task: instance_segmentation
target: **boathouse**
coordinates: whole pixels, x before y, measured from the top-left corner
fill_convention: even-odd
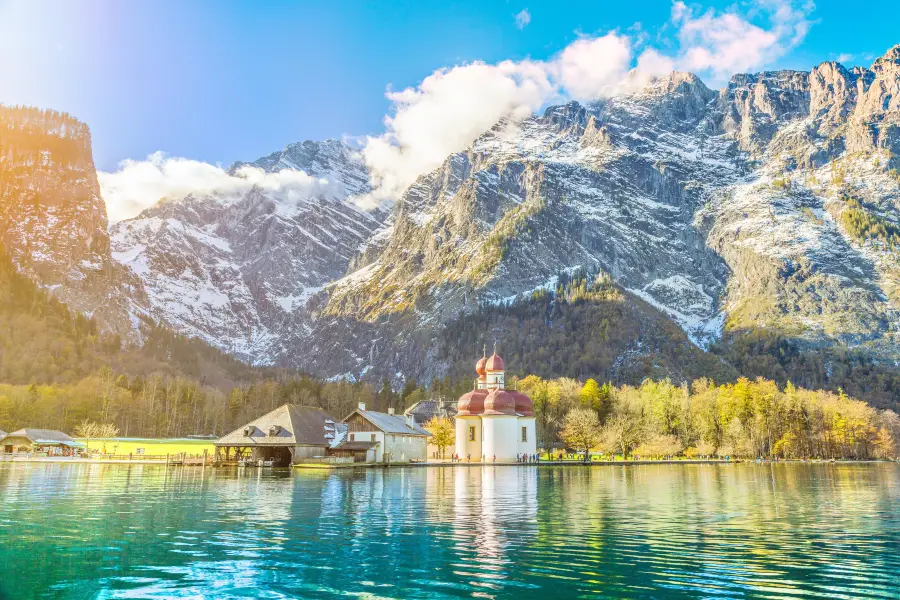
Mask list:
[[[328,448],[335,442],[337,427],[334,419],[322,409],[286,404],[222,437],[215,442],[217,462],[237,462],[248,461],[255,465],[261,463],[273,466],[288,466],[309,458],[325,456]]]
[[[62,432],[53,430],[25,428],[4,435],[0,440],[0,448],[6,453],[12,453],[16,451],[39,452],[45,452],[51,456],[68,455],[84,445]]]
[[[424,462],[427,457],[427,441],[431,434],[416,423],[411,415],[397,416],[391,408],[388,413],[366,410],[364,403],[360,403],[359,408],[345,418],[342,422],[347,424],[347,431],[345,441],[336,447],[337,451],[352,444],[365,443],[368,447],[368,459],[383,463]]]

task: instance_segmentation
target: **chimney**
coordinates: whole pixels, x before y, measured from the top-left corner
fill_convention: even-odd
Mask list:
[[[393,407],[389,407],[391,408],[388,408],[388,413],[390,416],[394,416],[395,415],[395,411]]]
[[[411,428],[415,428],[415,422],[412,414],[406,414],[406,425]]]
[[[366,404],[363,402],[359,402],[358,407],[359,410],[364,411],[366,410]]]

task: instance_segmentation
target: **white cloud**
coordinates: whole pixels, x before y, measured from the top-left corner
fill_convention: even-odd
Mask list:
[[[835,60],[840,63],[846,66],[850,66],[847,64],[854,60],[855,55],[851,53],[842,53],[837,56]]]
[[[416,87],[386,94],[395,106],[395,114],[384,119],[386,134],[368,138],[363,154],[371,172],[376,191],[373,197],[376,201],[397,197],[418,176],[435,168],[451,153],[462,149],[503,117],[523,118],[534,111],[556,93],[544,64],[530,61],[505,61],[494,66],[479,62],[436,71]]]
[[[516,25],[520,30],[525,28],[531,21],[531,17],[530,13],[527,8],[521,11],[515,15],[515,21]]]
[[[582,101],[588,101],[611,95],[617,85],[621,83],[631,66],[632,55],[630,38],[613,33],[593,39],[587,38],[580,39],[567,46],[548,66],[550,71],[555,73],[559,85],[571,98]]]
[[[698,16],[682,1],[674,2],[672,10],[672,23],[678,28],[678,37],[681,49],[676,62],[678,69],[710,74],[717,79],[729,78],[734,73],[757,69],[781,57],[803,40],[811,24],[807,17],[814,5],[808,3],[798,8],[786,0],[765,0],[759,3],[759,10],[769,25],[765,28],[734,12],[716,13],[711,9]]]
[[[284,170],[276,173],[268,173],[258,168],[243,165],[234,175],[228,174],[223,168],[206,163],[183,158],[168,157],[161,152],[155,152],[142,161],[128,159],[120,163],[119,170],[111,173],[99,172],[98,176],[102,195],[106,203],[110,223],[133,217],[164,199],[176,199],[191,195],[215,194],[224,196],[245,194],[255,186],[270,193],[281,202],[295,204],[311,197],[336,191],[333,185],[325,180],[312,177],[301,171]]]

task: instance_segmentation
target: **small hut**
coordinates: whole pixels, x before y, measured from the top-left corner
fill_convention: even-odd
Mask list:
[[[30,452],[44,452],[52,456],[71,455],[76,449],[85,446],[66,434],[55,430],[25,428],[4,435],[0,440],[0,448],[7,453],[12,453],[19,449]]]
[[[278,466],[289,466],[305,458],[311,458],[326,455],[326,451],[335,440],[336,432],[335,420],[322,409],[286,404],[222,437],[215,442],[217,461],[232,462],[248,461],[257,465],[261,460],[265,465]]]

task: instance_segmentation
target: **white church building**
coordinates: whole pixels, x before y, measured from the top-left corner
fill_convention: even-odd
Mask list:
[[[515,462],[518,455],[536,453],[535,421],[532,400],[526,395],[516,390],[506,390],[504,381],[505,367],[503,359],[495,353],[491,356],[481,358],[476,365],[477,379],[473,390],[460,397],[457,404],[458,412],[456,416],[456,452],[461,460],[492,462]]]

